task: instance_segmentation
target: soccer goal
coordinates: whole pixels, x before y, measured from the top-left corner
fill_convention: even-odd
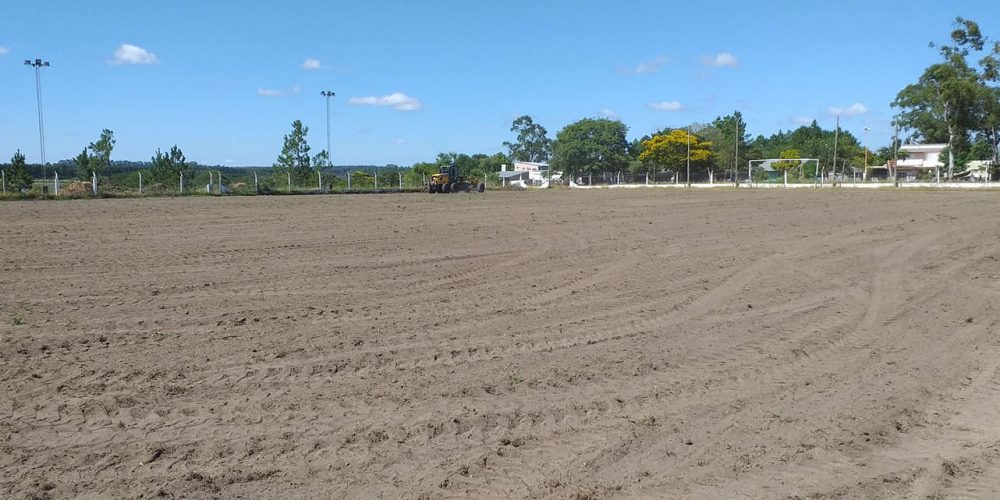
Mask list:
[[[809,178],[820,180],[821,174],[818,159],[808,158],[774,158],[770,159],[748,160],[748,178],[751,183],[777,182],[788,183],[789,172],[792,172],[793,179],[802,180]]]

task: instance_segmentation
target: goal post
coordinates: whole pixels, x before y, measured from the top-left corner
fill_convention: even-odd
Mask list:
[[[797,179],[802,180],[811,174],[814,179],[821,180],[821,175],[818,158],[770,158],[766,159],[749,160],[747,171],[749,183],[780,182],[787,183],[789,170],[798,174]]]

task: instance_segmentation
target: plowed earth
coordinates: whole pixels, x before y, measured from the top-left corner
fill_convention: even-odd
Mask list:
[[[621,497],[998,497],[1000,491],[1000,194],[994,192],[558,191],[515,193],[6,202],[0,210],[0,497],[350,498],[445,497],[590,498]]]

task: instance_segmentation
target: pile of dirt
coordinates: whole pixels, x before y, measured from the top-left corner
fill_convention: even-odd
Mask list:
[[[90,182],[74,181],[64,186],[60,186],[60,194],[65,196],[80,197],[92,194],[92,185]]]

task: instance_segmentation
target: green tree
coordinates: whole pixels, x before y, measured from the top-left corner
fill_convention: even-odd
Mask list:
[[[740,111],[735,111],[730,115],[717,117],[710,125],[710,129],[718,132],[714,135],[707,130],[699,131],[699,135],[703,135],[707,139],[712,140],[712,150],[719,168],[737,170],[747,162],[749,136],[746,132],[747,126]]]
[[[73,159],[73,163],[75,167],[77,178],[83,181],[91,181],[94,171],[91,165],[91,158],[88,154],[88,150],[85,146],[80,154]]]
[[[516,143],[506,142],[502,143],[508,150],[513,161],[540,162],[546,162],[550,159],[552,152],[552,141],[547,136],[547,130],[539,124],[534,123],[530,115],[523,115],[513,121],[510,131],[517,132]]]
[[[5,175],[6,181],[6,188],[8,192],[14,192],[25,191],[31,188],[32,182],[32,178],[29,173],[26,166],[25,157],[18,149],[11,159],[10,165],[6,169]]]
[[[1000,43],[996,44],[983,56],[988,40],[982,33],[977,23],[959,17],[954,21],[950,44],[937,47],[944,61],[927,67],[916,83],[907,86],[899,92],[892,105],[900,110],[893,122],[913,132],[912,138],[932,142],[942,142],[947,144],[949,179],[953,176],[957,157],[965,157],[972,143],[970,134],[977,131],[984,133],[988,130],[988,116],[992,107],[990,101],[996,99],[996,93],[990,92],[986,82],[1000,81]],[[974,53],[982,55],[978,68],[969,64],[968,57]]]
[[[374,176],[366,172],[360,171],[355,171],[351,173],[352,189],[357,189],[374,186]]]
[[[429,177],[434,174],[438,172],[439,164],[431,162],[419,162],[411,165],[411,171],[417,174]]]
[[[790,131],[779,131],[768,137],[758,136],[747,146],[747,159],[759,159],[780,158],[781,152],[790,149],[798,150],[801,156],[807,158],[817,159],[821,165],[833,165],[834,146],[836,131],[822,129],[814,120],[810,125],[801,127]],[[838,172],[842,166],[844,158],[863,158],[863,150],[858,140],[848,131],[841,129],[837,143]],[[810,177],[815,174],[814,169],[800,169],[800,177]],[[860,166],[862,160],[858,160],[856,165]]]
[[[565,126],[557,135],[552,147],[552,160],[551,169],[562,173],[567,181],[575,176],[588,174],[617,171],[628,167],[628,143],[626,139],[627,127],[619,121],[587,118]]]
[[[642,143],[643,150],[639,157],[641,161],[648,162],[661,168],[676,171],[686,171],[688,160],[690,158],[692,169],[696,171],[705,171],[709,170],[713,155],[711,142],[702,139],[684,129],[675,129],[665,133],[657,134]]]
[[[991,146],[991,151],[985,152],[977,152],[975,160],[982,160],[992,157],[994,164],[1000,165],[1000,88],[994,87],[986,87],[981,90],[982,94],[980,101],[982,104],[982,115],[984,119],[980,131],[977,135],[975,143],[987,146]]]
[[[89,148],[92,153],[89,163],[90,168],[92,172],[96,172],[98,176],[106,175],[110,181],[111,169],[111,155],[116,144],[116,140],[112,131],[108,129],[103,129],[97,141],[90,143]]]
[[[299,119],[292,122],[292,131],[285,136],[282,150],[276,161],[272,166],[273,175],[284,179],[286,174],[290,174],[293,183],[301,185],[307,182],[312,172],[311,165],[311,159],[309,155],[310,148],[307,142],[308,127],[304,127]]]
[[[326,150],[323,150],[313,157],[312,163],[314,168],[318,170],[329,168],[333,166],[329,159],[329,155]]]
[[[152,181],[167,186],[177,185],[180,180],[180,175],[183,174],[187,186],[193,185],[193,181],[197,171],[194,164],[187,162],[186,158],[180,149],[175,144],[167,154],[163,154],[158,148],[151,160],[150,176]]]
[[[771,167],[775,170],[784,173],[800,166],[800,161],[778,161],[771,163]],[[801,152],[796,149],[790,149],[781,152],[778,158],[785,159],[795,159],[802,158]]]

